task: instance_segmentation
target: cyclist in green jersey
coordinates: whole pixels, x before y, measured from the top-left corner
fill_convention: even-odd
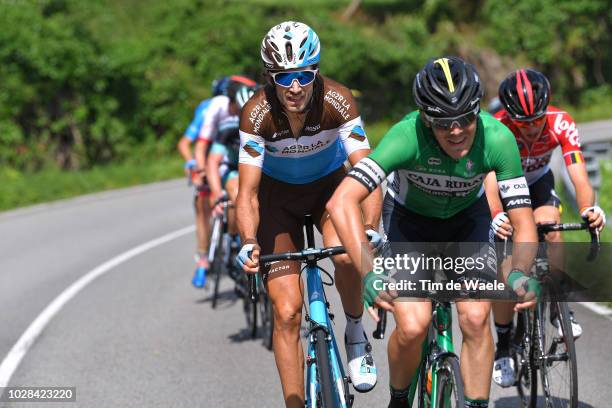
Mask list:
[[[390,129],[374,151],[355,166],[340,185],[328,203],[327,208],[343,244],[354,263],[360,265],[364,283],[364,300],[372,317],[378,319],[371,306],[381,307],[394,313],[396,327],[389,340],[388,352],[390,372],[391,407],[406,406],[409,386],[420,359],[421,345],[427,334],[432,312],[430,302],[398,302],[392,300],[398,294],[381,288],[385,276],[373,273],[373,261],[367,250],[362,253],[366,241],[358,204],[390,175],[383,211],[385,233],[390,242],[486,242],[475,256],[487,257],[486,268],[495,269],[489,211],[483,188],[483,179],[490,170],[496,173],[504,205],[515,228],[515,242],[537,242],[536,230],[529,201],[529,192],[523,175],[517,148],[508,129],[488,114],[480,112],[480,102],[483,92],[479,76],[473,66],[456,57],[445,57],[428,62],[414,80],[413,91],[419,110],[411,113]],[[467,407],[487,407],[494,350],[489,318],[491,305],[489,301],[457,301],[457,308],[462,335],[461,369],[464,380]],[[531,306],[537,291],[528,275],[535,253],[535,245],[516,249],[520,254],[514,262],[509,285],[520,295],[532,301],[520,303],[519,307]]]

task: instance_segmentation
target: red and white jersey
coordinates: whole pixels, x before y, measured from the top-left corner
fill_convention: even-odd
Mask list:
[[[549,171],[549,165],[554,149],[560,145],[566,166],[577,163],[583,163],[584,159],[581,151],[578,130],[574,121],[568,113],[550,105],[546,113],[546,122],[540,137],[530,146],[523,139],[520,131],[514,124],[506,110],[499,111],[494,116],[509,128],[515,137],[520,153],[523,170],[528,184],[531,185]]]

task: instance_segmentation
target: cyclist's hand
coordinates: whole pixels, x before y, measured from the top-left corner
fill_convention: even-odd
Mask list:
[[[196,166],[197,164],[195,159],[191,159],[191,160],[186,161],[184,167],[185,174],[186,176],[191,178],[191,174],[193,170]]]
[[[587,208],[583,210],[581,214],[582,218],[589,222],[590,229],[597,229],[600,233],[604,227],[606,223],[606,218],[605,213],[601,207],[597,206],[593,206]]]
[[[368,240],[376,253],[377,253],[382,249],[383,245],[383,240],[381,235],[375,230],[370,228],[365,231]]]
[[[194,168],[192,171],[192,176],[193,184],[198,188],[203,186],[204,182],[204,174],[205,176],[204,170]]]
[[[223,213],[223,208],[221,203],[220,203],[215,206],[216,201],[222,197],[223,197],[224,193],[225,192],[221,191],[219,192],[210,194],[209,199],[210,206],[212,207],[214,206],[212,213],[213,216],[222,215]]]
[[[517,311],[528,308],[533,308],[541,296],[541,288],[540,284],[536,279],[526,275],[522,272],[517,270],[513,270],[508,277],[508,284],[519,298],[520,302],[517,303],[514,309]]]
[[[244,244],[236,257],[236,261],[245,273],[255,273],[259,272],[259,262],[260,248],[258,244]]]
[[[503,240],[507,239],[508,237],[512,236],[513,229],[508,216],[507,212],[500,212],[492,218],[491,227],[495,233],[496,236]]]
[[[391,312],[394,312],[393,299],[397,297],[397,292],[385,289],[385,283],[393,282],[393,279],[383,274],[376,274],[371,271],[363,279],[363,299],[365,307],[374,320],[378,322],[379,319],[378,314],[374,309],[374,307],[379,307]]]

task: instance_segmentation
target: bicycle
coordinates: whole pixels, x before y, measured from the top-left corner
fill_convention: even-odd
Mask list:
[[[228,232],[228,209],[231,205],[229,198],[226,193],[215,202],[213,208],[220,204],[223,209],[222,213],[214,216],[210,242],[210,246],[208,254],[208,258],[210,267],[210,273],[215,275],[212,302],[211,304],[213,309],[216,308],[219,295],[220,279],[227,269],[230,273],[233,266],[233,256],[232,252],[235,252],[235,248],[232,248],[231,242],[231,238]]]
[[[259,312],[261,323],[261,329],[262,343],[265,348],[270,351],[272,350],[273,342],[273,333],[274,317],[271,303],[268,297],[263,281],[259,275],[248,275],[248,290],[249,294],[248,298],[250,301],[254,310]],[[255,315],[255,318],[247,318],[247,323],[250,324],[251,333],[251,337],[255,339],[257,332],[257,319]],[[244,310],[248,317],[253,312]]]
[[[306,272],[308,302],[309,306],[305,315],[305,319],[309,325],[308,336],[306,394],[306,407],[312,408],[319,407],[330,408],[334,407],[345,408],[352,406],[354,397],[348,390],[349,379],[345,374],[332,326],[333,316],[329,311],[329,303],[325,295],[323,285],[330,285],[334,283],[323,283],[321,276],[321,271],[331,278],[329,274],[317,265],[317,261],[336,255],[346,253],[342,246],[315,249],[313,221],[312,216],[306,215],[305,222],[307,248],[299,252],[292,252],[260,256],[260,265],[282,260],[292,260],[303,261],[307,265],[301,270]]]
[[[454,350],[452,335],[452,319],[451,302],[437,300],[434,293],[430,293],[432,304],[432,322],[429,328],[428,335],[422,345],[421,360],[417,370],[417,374],[413,379],[409,388],[408,400],[411,407],[416,396],[419,408],[449,408],[454,407],[463,408],[465,404],[464,387],[459,364],[459,359]],[[383,339],[386,328],[386,311],[379,309],[378,313],[379,319],[376,330],[373,334],[374,338]]]
[[[538,301],[534,310],[524,310],[518,313],[516,328],[511,347],[511,351],[517,373],[515,383],[522,408],[533,408],[537,406],[538,394],[538,371],[546,408],[561,407],[576,408],[578,404],[578,386],[576,353],[573,335],[564,335],[572,332],[567,302],[550,300],[551,301]],[[594,260],[599,250],[599,241],[597,233],[589,229],[588,223],[568,223],[564,224],[541,224],[537,225],[539,242],[544,244],[546,233],[554,231],[567,231],[588,229],[591,234],[591,251],[586,260]],[[539,245],[533,275],[546,290],[549,279],[549,266],[545,245]],[[559,329],[552,322],[557,321],[563,335],[558,334]]]

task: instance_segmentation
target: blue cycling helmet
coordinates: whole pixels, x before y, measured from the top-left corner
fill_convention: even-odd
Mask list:
[[[230,78],[229,76],[224,76],[213,80],[212,85],[212,94],[213,96],[217,96],[226,94],[227,86],[229,82]]]

